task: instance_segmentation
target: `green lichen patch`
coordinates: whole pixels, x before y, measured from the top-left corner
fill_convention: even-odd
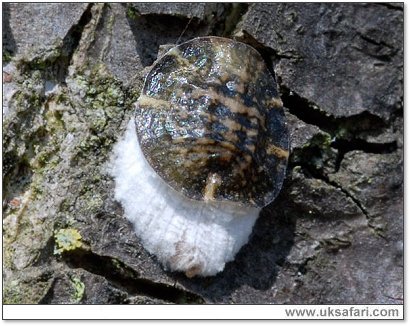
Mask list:
[[[75,76],[75,82],[81,91],[81,93],[85,95],[83,99],[90,109],[104,109],[111,106],[118,107],[123,106],[125,100],[121,82],[112,76],[104,64],[97,64],[91,70]]]
[[[73,287],[74,291],[72,295],[72,299],[75,303],[79,303],[83,299],[85,292],[85,285],[78,277],[72,276],[70,279],[72,287]]]
[[[292,166],[302,165],[307,168],[312,172],[320,173],[320,174],[332,172],[334,171],[337,158],[337,151],[331,147],[331,138],[329,134],[325,133],[318,133],[307,143],[301,148],[296,148],[293,152],[291,156],[290,161]]]
[[[83,247],[82,238],[80,234],[76,229],[72,228],[68,228],[64,229],[61,229],[55,233],[54,237],[55,241],[55,245],[54,254],[59,255],[65,252],[73,251],[74,250]]]
[[[47,124],[47,131],[52,134],[65,129],[65,126],[63,118],[63,113],[62,113],[66,108],[66,106],[55,101],[51,101],[47,103],[47,110],[45,113],[45,117]]]
[[[75,105],[81,107],[82,114],[85,124],[89,131],[77,144],[73,156],[75,163],[81,165],[88,164],[91,159],[95,168],[100,162],[105,161],[111,148],[118,136],[118,128],[122,121],[127,110],[131,108],[129,104],[129,91],[125,89],[120,81],[112,76],[104,64],[99,63],[89,68],[88,66],[80,71],[69,80],[69,87],[79,102]]]
[[[127,18],[134,20],[138,18],[139,14],[137,10],[129,4],[127,6],[127,10],[126,14]]]
[[[83,194],[81,196],[77,201],[78,204],[82,205],[83,210],[89,214],[94,214],[101,210],[101,208],[104,204],[103,199],[100,193],[94,190],[90,190]]]
[[[95,157],[94,164],[98,163],[98,162],[106,157],[104,154],[108,154],[108,151],[115,142],[114,136],[109,136],[105,134],[101,134],[97,135],[90,135],[79,143],[77,150],[76,158],[85,160],[90,161],[91,155]]]
[[[5,64],[11,61],[13,57],[12,53],[4,49],[3,52],[2,56],[3,62],[3,64]]]

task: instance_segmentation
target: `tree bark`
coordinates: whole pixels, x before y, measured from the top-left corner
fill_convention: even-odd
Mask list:
[[[4,303],[212,303],[369,304],[402,303],[403,297],[403,6],[399,4],[323,3],[296,4],[266,3],[127,4],[3,3],[3,243]],[[114,181],[109,173],[113,146],[122,135],[128,122],[133,116],[133,104],[138,98],[146,71],[164,46],[206,34],[233,38],[252,45],[262,54],[278,82],[291,136],[291,151],[286,180],[279,197],[262,211],[249,241],[224,271],[213,277],[188,279],[183,274],[167,272],[143,248],[113,196]]]

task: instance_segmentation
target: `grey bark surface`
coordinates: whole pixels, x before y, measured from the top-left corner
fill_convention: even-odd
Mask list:
[[[3,266],[5,303],[127,303],[131,304],[174,303],[221,303],[328,304],[403,303],[403,7],[398,4],[164,4],[21,4],[3,3]],[[114,182],[109,173],[113,146],[122,135],[133,114],[133,104],[139,96],[145,73],[165,46],[206,34],[234,38],[254,46],[263,56],[278,81],[291,135],[291,152],[286,180],[279,197],[262,211],[248,242],[224,271],[213,277],[189,279],[182,274],[165,271],[142,246],[113,196]]]

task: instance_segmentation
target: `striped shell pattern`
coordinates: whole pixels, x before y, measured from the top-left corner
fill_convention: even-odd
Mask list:
[[[262,207],[272,202],[280,190],[284,179],[288,155],[289,139],[282,104],[278,94],[276,82],[261,56],[255,49],[243,43],[219,37],[200,37],[174,47],[155,63],[146,78],[143,90],[136,104],[136,125],[139,142],[147,162],[170,187],[191,199],[203,201],[227,201],[251,207]]]

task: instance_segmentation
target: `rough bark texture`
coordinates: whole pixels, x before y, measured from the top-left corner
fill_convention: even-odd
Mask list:
[[[210,303],[402,303],[403,287],[403,7],[398,4],[95,4],[3,4],[3,240],[4,302],[9,303]],[[107,172],[113,145],[122,134],[133,113],[132,104],[139,95],[146,68],[156,60],[160,46],[202,35],[214,35],[234,38],[250,44],[260,51],[276,75],[285,107],[292,140],[292,146],[286,181],[279,197],[262,212],[249,242],[223,272],[214,277],[188,279],[183,274],[166,272],[143,248],[113,197],[113,181]]]

